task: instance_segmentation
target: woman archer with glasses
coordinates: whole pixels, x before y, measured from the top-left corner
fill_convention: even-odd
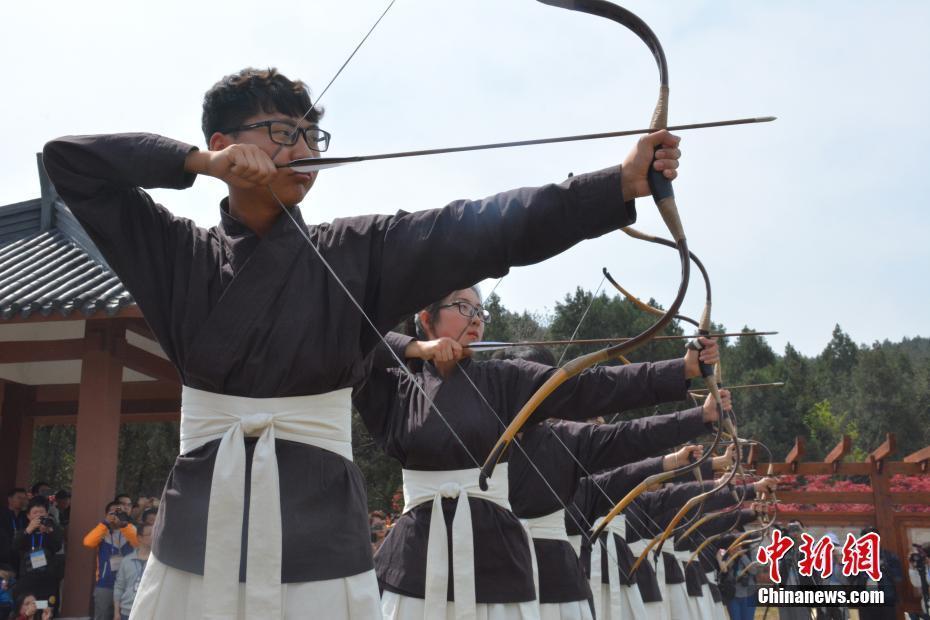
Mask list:
[[[538,588],[534,581],[534,561],[526,529],[510,509],[507,464],[502,461],[486,492],[478,488],[478,470],[503,429],[540,385],[555,371],[554,367],[520,359],[473,360],[467,345],[481,340],[488,319],[476,286],[451,293],[415,314],[418,338],[390,332],[386,338],[392,350],[379,345],[372,354],[370,372],[353,396],[353,401],[379,447],[403,465],[404,510],[374,558],[382,593],[382,613],[386,619],[431,618],[539,618]],[[581,420],[619,410],[684,399],[690,378],[699,376],[698,354],[692,351],[683,358],[661,362],[592,368],[573,378],[544,401],[532,421],[555,417]],[[572,609],[558,610],[557,619],[590,618],[587,602],[574,601]],[[704,361],[716,359],[717,346],[710,346],[700,353]],[[411,361],[409,374],[397,367],[394,356]]]

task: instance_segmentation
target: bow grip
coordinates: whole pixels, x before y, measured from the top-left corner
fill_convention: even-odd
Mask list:
[[[701,375],[704,380],[714,377],[714,370],[713,366],[704,362],[699,359],[698,362]],[[700,352],[704,347],[697,338],[687,341],[686,348],[688,349]],[[710,333],[705,330],[700,330],[699,335],[707,337],[706,336]],[[718,383],[717,388],[721,387]]]
[[[677,242],[685,238],[683,229],[678,212],[671,181],[664,176],[664,171],[658,171],[654,169],[655,157],[652,158],[647,175],[647,179],[653,198],[662,217],[673,238]],[[656,151],[663,147],[656,147]]]
[[[652,195],[657,205],[663,200],[670,198],[674,199],[674,191],[671,181],[664,176],[664,171],[657,171],[654,166],[657,157],[654,156],[652,162],[649,167],[647,178]],[[655,153],[663,147],[660,146],[655,148]]]

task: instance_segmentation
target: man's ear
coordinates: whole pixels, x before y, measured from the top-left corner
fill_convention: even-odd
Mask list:
[[[421,310],[418,314],[419,322],[427,339],[433,340],[432,330],[430,326],[430,322],[431,316],[429,312],[425,310]]]
[[[210,151],[219,151],[235,143],[228,135],[218,132],[214,132],[209,139],[208,146]]]

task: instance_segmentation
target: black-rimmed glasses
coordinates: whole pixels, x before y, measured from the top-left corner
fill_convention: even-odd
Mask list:
[[[292,146],[296,144],[301,135],[310,149],[317,152],[325,152],[328,148],[331,136],[327,131],[314,126],[304,128],[285,121],[273,120],[268,120],[222,130],[221,133],[233,133],[262,127],[266,127],[270,138],[274,143],[284,146]]]
[[[470,319],[478,316],[481,321],[486,324],[490,322],[491,316],[489,312],[480,305],[474,305],[466,301],[455,301],[438,307],[440,309],[456,307],[459,313],[463,316]]]

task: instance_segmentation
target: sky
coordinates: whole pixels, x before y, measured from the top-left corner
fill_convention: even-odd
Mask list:
[[[681,133],[683,156],[676,194],[691,247],[707,266],[714,289],[714,320],[736,330],[744,326],[781,332],[768,340],[778,352],[789,342],[808,356],[820,353],[838,323],[859,343],[930,334],[930,214],[924,158],[929,134],[930,89],[926,62],[930,55],[930,2],[677,1],[624,3],[651,26],[666,49],[671,87],[669,123],[677,124],[754,116],[777,115],[776,123]],[[148,131],[203,146],[199,125],[202,94],[222,76],[246,66],[274,66],[319,93],[387,5],[387,0],[311,1],[291,4],[242,2],[9,2],[0,29],[0,57],[7,59],[0,115],[5,124],[0,149],[0,206],[38,196],[35,155],[47,140],[66,134]],[[658,72],[647,47],[629,31],[609,21],[524,0],[399,0],[321,100],[327,111],[321,125],[334,135],[329,155],[343,156],[646,127],[657,96]],[[634,141],[622,139],[356,164],[323,172],[301,208],[308,223],[355,215],[436,208],[460,198],[480,198],[507,189],[562,181],[566,176],[619,164]],[[496,289],[509,309],[545,313],[577,286],[595,290],[605,265],[634,294],[669,304],[679,283],[676,253],[613,233],[581,244],[541,264],[511,270]],[[189,191],[153,190],[156,200],[205,227],[216,223],[225,185],[203,177]],[[639,199],[637,229],[667,234],[650,199]],[[696,276],[682,313],[700,314],[703,294]]]

